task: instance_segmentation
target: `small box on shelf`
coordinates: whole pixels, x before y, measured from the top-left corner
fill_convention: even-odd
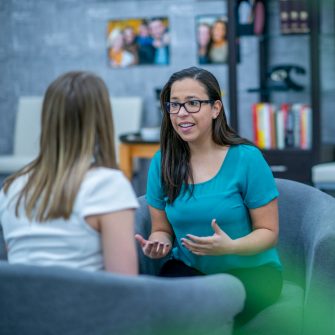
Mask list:
[[[309,0],[280,0],[280,25],[282,34],[305,34],[310,32],[309,19],[308,3],[306,2]]]

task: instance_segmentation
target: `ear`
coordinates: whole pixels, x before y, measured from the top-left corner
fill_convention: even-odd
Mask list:
[[[222,107],[222,102],[220,100],[216,100],[213,105],[212,108],[212,118],[215,119],[217,118],[221,111]]]

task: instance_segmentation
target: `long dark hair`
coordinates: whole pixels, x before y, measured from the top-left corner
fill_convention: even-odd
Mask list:
[[[189,186],[189,179],[193,185],[193,176],[190,164],[190,151],[188,143],[182,140],[182,138],[177,134],[172,125],[169,114],[166,111],[165,103],[170,101],[171,88],[174,82],[179,81],[186,78],[190,78],[198,81],[205,89],[208,95],[208,99],[215,101],[218,100],[222,102],[221,97],[221,90],[218,82],[214,75],[208,71],[197,67],[191,67],[174,73],[169,79],[162,90],[160,98],[161,107],[163,112],[161,131],[161,179],[164,191],[171,203],[179,196],[183,182],[186,186],[186,190]],[[228,124],[222,103],[222,108],[217,118],[213,119],[212,130],[213,141],[219,145],[228,145],[247,144],[254,145],[249,141],[240,137]]]

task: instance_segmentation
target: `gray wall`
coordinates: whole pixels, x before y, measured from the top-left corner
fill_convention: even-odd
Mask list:
[[[143,97],[145,110],[142,125],[156,125],[159,120],[159,115],[155,106],[154,89],[162,86],[174,71],[196,64],[195,27],[195,16],[201,14],[226,14],[226,2],[217,0],[134,0],[130,1],[100,0],[0,0],[0,154],[10,153],[13,147],[12,138],[18,99],[21,95],[42,95],[50,82],[58,75],[69,70],[80,69],[91,70],[104,78],[112,96],[138,95]],[[106,42],[107,21],[113,18],[168,16],[170,21],[171,47],[170,66],[140,66],[124,69],[112,69],[107,65]],[[240,128],[242,136],[251,137],[251,122],[250,103],[258,100],[257,94],[246,93],[247,88],[257,86],[257,38],[241,38],[241,62],[238,67],[240,116],[241,124]],[[334,37],[322,41],[321,51],[322,81],[325,89],[323,104],[323,141],[335,143],[335,115],[333,111],[335,95],[326,92],[334,92],[335,79],[334,50]],[[301,40],[298,36],[294,42],[275,45],[272,51],[274,59],[280,56],[280,61],[292,61],[308,65],[308,61],[301,48]],[[225,94],[224,102],[229,115],[227,64],[221,66],[207,66],[218,78]],[[333,1],[327,2],[332,9],[324,8],[323,29],[334,34],[334,8]],[[278,26],[278,13],[273,6],[271,10],[274,24]]]
[[[156,125],[159,120],[154,98],[154,89],[163,85],[171,74],[176,70],[196,64],[195,30],[194,17],[199,14],[225,13],[224,1],[112,1],[92,0],[0,0],[0,43],[1,47],[0,56],[0,154],[12,152],[12,137],[16,110],[19,96],[26,95],[42,95],[50,82],[62,72],[75,69],[91,70],[102,76],[108,85],[111,95],[125,96],[130,95],[138,95],[143,97],[145,105],[143,125]],[[140,66],[124,69],[111,69],[107,63],[106,38],[107,20],[114,19],[136,17],[151,17],[154,16],[169,16],[172,42],[169,66]],[[211,70],[218,76],[223,89],[227,89],[227,65],[222,66],[212,66]]]

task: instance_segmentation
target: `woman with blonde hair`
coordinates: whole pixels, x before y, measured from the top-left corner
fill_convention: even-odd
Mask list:
[[[103,270],[125,274],[134,275],[138,273],[138,266],[134,235],[134,209],[139,205],[130,184],[117,168],[115,155],[113,123],[108,90],[102,79],[91,73],[78,71],[64,74],[57,78],[48,88],[45,95],[42,110],[42,131],[40,139],[40,152],[36,159],[6,180],[0,194],[0,221],[2,225],[10,263],[20,263],[45,266],[50,265],[57,265],[93,271]]]

